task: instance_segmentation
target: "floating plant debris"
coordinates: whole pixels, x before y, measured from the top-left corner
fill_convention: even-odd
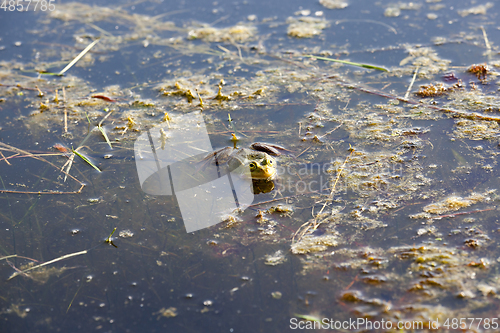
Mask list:
[[[486,79],[488,74],[490,71],[489,66],[488,68],[487,64],[482,64],[480,65],[471,65],[468,69],[468,71],[476,75],[479,80],[484,80]]]
[[[437,83],[436,85],[430,84],[421,86],[416,94],[421,97],[435,97],[443,95],[458,89],[463,89],[464,87],[463,83],[459,79],[458,82],[457,82],[451,86],[446,86],[442,83]]]
[[[298,18],[290,17],[287,20],[288,25],[287,34],[290,36],[298,38],[311,38],[315,36],[320,35],[322,30],[326,29],[328,23],[323,19],[311,17],[302,17]]]

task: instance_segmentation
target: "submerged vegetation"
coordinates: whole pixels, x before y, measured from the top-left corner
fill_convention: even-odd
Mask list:
[[[333,20],[331,15],[355,7],[345,1],[319,1],[315,12],[300,7],[280,18],[248,15],[221,25],[171,19],[166,15],[137,14],[127,8],[75,3],[57,4],[57,10],[41,15],[33,33],[41,40],[55,39],[47,45],[36,45],[36,56],[0,61],[0,218],[6,231],[0,235],[4,276],[18,279],[4,282],[0,312],[26,320],[34,315],[19,308],[36,307],[39,301],[66,314],[82,312],[102,328],[114,319],[94,314],[109,307],[128,310],[148,309],[148,316],[168,325],[180,319],[185,327],[194,327],[188,318],[209,315],[237,316],[229,304],[262,325],[262,331],[287,324],[289,316],[315,322],[323,316],[339,319],[358,316],[375,320],[432,320],[466,316],[495,317],[499,284],[496,274],[497,244],[499,108],[497,80],[498,48],[488,41],[486,28],[462,27],[465,32],[419,36],[419,42],[402,40],[403,31],[391,23],[401,15],[417,24],[417,15],[448,12],[437,4],[398,3],[385,7],[373,5],[382,21],[361,20],[391,45],[354,47],[354,41],[333,40],[328,36],[342,33],[358,20]],[[163,150],[170,140],[168,128],[182,129],[187,116],[201,110],[214,149],[265,142],[285,147],[288,152],[279,157],[275,190],[261,191],[247,210],[221,215],[221,224],[186,235],[176,198],[142,193],[135,169],[134,142],[143,133],[161,124],[157,145]],[[494,5],[489,3],[468,9],[461,7],[446,15],[473,20]],[[42,295],[60,281],[65,296],[56,304]],[[61,45],[55,41],[63,26],[73,38],[73,45]],[[49,315],[37,314],[36,324],[54,328]],[[474,59],[450,56],[467,48],[473,49]],[[86,312],[94,304],[96,313]],[[63,258],[71,267],[60,265]],[[120,238],[111,238],[117,229]]]

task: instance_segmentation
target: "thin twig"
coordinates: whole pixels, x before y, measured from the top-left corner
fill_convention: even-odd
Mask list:
[[[242,62],[244,62],[242,55],[240,46],[235,43],[232,41],[231,41],[233,44],[238,50],[239,57]]]
[[[346,158],[339,171],[337,174],[337,176],[333,187],[330,193],[329,197],[330,201],[333,197],[333,194],[335,190],[337,184],[343,170],[350,157],[353,153],[355,150],[355,149],[351,147],[351,151],[347,158]],[[326,201],[324,205],[322,208],[318,214],[318,216],[322,212],[324,207],[326,206]],[[333,215],[333,210],[332,213]]]
[[[22,275],[26,277],[30,277],[25,273],[24,273],[19,269],[12,263],[8,260],[5,261],[9,264],[9,266],[12,268],[16,271],[18,275]]]
[[[61,260],[87,253],[87,250],[83,250],[85,251],[82,251],[65,255],[47,262],[43,263],[39,265],[34,266],[22,271],[21,273],[17,272],[10,276],[8,280],[12,279],[13,278],[22,273],[25,273],[34,269],[42,267],[56,262]]]
[[[336,26],[337,25],[344,22],[357,22],[355,21],[364,22],[378,24],[386,27],[395,34],[397,34],[397,30],[393,27],[390,25],[380,21],[365,19],[346,19],[342,20],[339,20],[335,21]]]
[[[78,293],[82,287],[83,285],[83,281],[82,281],[79,288],[78,288],[69,305],[66,312],[67,314],[72,305]]]
[[[385,68],[377,66],[366,64],[352,62],[343,60],[328,58],[319,56],[309,55],[303,55],[303,57],[314,58],[320,60],[334,62],[345,64],[358,67],[361,67],[369,69],[374,69],[387,72],[389,71]]]
[[[266,201],[256,203],[248,206],[249,207],[257,206],[263,204],[265,204],[277,201],[285,200],[287,199],[296,197],[298,195],[295,195],[291,196],[279,198],[274,199]]]
[[[94,24],[90,23],[85,23],[94,29],[109,37],[115,37],[112,34],[105,30],[101,28]]]
[[[276,131],[238,131],[239,134],[248,133],[259,133],[274,134],[278,134],[282,132]],[[228,130],[228,131],[210,132],[207,134],[221,134],[234,133],[234,130]]]
[[[325,135],[319,136],[319,139],[321,139],[326,136],[330,134],[342,126],[342,124],[341,122],[338,126],[324,134]]]
[[[97,39],[86,47],[81,53],[62,70],[59,73],[59,75],[62,75],[68,70],[85,55],[93,46],[99,42],[99,39]]]
[[[225,20],[230,17],[230,15],[226,15],[226,16],[221,17],[211,23],[210,26],[213,26],[218,23],[224,20]]]
[[[305,149],[300,153],[295,157],[297,158],[303,154],[307,151],[312,147],[312,145],[310,146]]]
[[[0,161],[4,160],[5,160],[5,161],[8,165],[12,165],[11,164],[3,154],[0,149],[0,155],[2,158],[2,160],[0,160]]]
[[[4,146],[3,147],[15,152],[21,153],[33,158],[44,162],[47,163],[57,169],[59,169],[60,168],[43,158],[39,157],[21,149],[11,146],[2,142],[0,142],[0,146]],[[74,177],[62,171],[66,174],[72,179],[84,186],[86,186],[84,184]],[[18,193],[16,192],[11,192],[14,193]],[[34,192],[37,193],[39,192]]]
[[[491,51],[491,46],[488,39],[487,34],[483,26],[479,27],[481,28],[483,35],[486,47],[489,50],[487,51]]]
[[[97,126],[97,127],[105,139],[111,149],[113,148],[111,143],[106,133],[106,132],[102,126],[102,123],[110,116],[113,111],[109,111],[103,118],[99,123]]]
[[[321,136],[318,137],[318,139],[321,139],[326,136],[330,134],[342,126],[342,124],[341,122],[338,126],[331,130]],[[310,149],[314,145],[311,145],[298,154],[295,158],[297,158],[299,157]],[[299,131],[300,133],[300,129],[299,127]]]
[[[4,256],[6,257],[1,257],[0,260],[3,260],[15,257],[17,257],[17,254],[13,254],[15,255]]]
[[[292,242],[294,241],[296,236],[299,235],[297,238],[299,241],[312,227],[312,231],[317,229],[321,223],[317,223],[317,219],[321,214],[328,203],[330,201],[333,199],[333,195],[335,191],[336,186],[344,168],[350,157],[355,150],[355,149],[351,147],[351,152],[346,158],[339,171],[338,171],[336,179],[329,195],[327,199],[324,203],[321,209],[318,213],[314,217],[312,221],[308,221],[299,227],[295,233],[292,238]],[[332,209],[332,215],[334,214]],[[302,227],[304,229],[301,231]]]
[[[112,109],[111,111],[110,111],[105,115],[107,116],[104,116],[102,120],[99,122],[98,127],[102,126],[102,123],[110,116],[113,111]]]
[[[65,166],[67,165],[66,172],[64,179],[64,182],[66,182],[67,178],[67,174],[69,174],[69,172],[72,166],[72,164],[74,161],[75,154],[73,153],[68,157],[68,161],[62,166],[61,171],[63,171]]]
[[[81,186],[78,190],[69,192],[54,191],[50,190],[46,191],[22,191],[10,190],[0,189],[0,193],[8,193],[27,194],[34,194],[38,195],[47,194],[78,194],[82,192],[80,191],[84,188],[85,184],[81,184]]]
[[[17,158],[22,158],[38,156],[64,156],[67,154],[61,153],[43,153],[26,155],[22,155],[18,153],[17,153],[4,158],[0,159],[0,162],[4,160],[4,159],[7,160]],[[10,151],[11,150],[0,148],[0,152],[2,150]]]
[[[345,82],[341,80],[335,76],[329,76],[328,79],[332,79],[336,80],[339,85],[352,89],[376,95],[382,97],[399,100],[399,101],[414,105],[420,105],[420,106],[452,114],[458,117],[474,120],[480,120],[495,121],[500,123],[500,117],[490,116],[453,109],[440,107],[435,105],[423,104],[419,101],[414,100],[410,99],[406,99],[387,93],[364,87],[350,83]]]
[[[462,215],[468,215],[470,214],[482,212],[489,211],[496,209],[496,207],[494,207],[492,208],[483,209],[464,212],[455,213],[451,214],[441,215],[429,218],[432,219],[452,218],[454,217]]]
[[[419,68],[419,66],[417,66],[414,73],[412,80],[404,97],[405,100],[409,98],[408,97],[411,91],[413,85],[415,81]]]
[[[358,277],[358,275],[356,275],[350,284],[344,288],[344,290],[348,290],[354,283],[355,282],[357,281]]]
[[[63,94],[64,112],[64,133],[67,133],[67,117],[66,100],[65,88],[63,85],[62,91],[63,89]]]
[[[218,45],[216,46],[225,52],[229,54],[232,54],[232,52],[226,48],[220,45]]]

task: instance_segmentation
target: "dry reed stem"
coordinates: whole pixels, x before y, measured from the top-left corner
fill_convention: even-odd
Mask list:
[[[9,280],[19,275],[19,274],[23,274],[34,269],[42,267],[56,262],[65,259],[75,256],[88,253],[87,252],[87,250],[86,250],[78,252],[69,254],[68,254],[44,263],[34,266],[22,271],[18,272],[15,273],[10,276],[8,280]]]
[[[62,88],[63,92],[63,96],[64,110],[64,133],[67,133],[67,117],[66,100],[65,87]]]
[[[480,120],[495,121],[500,123],[500,117],[488,116],[476,113],[453,109],[440,107],[435,105],[423,104],[419,101],[396,96],[389,93],[382,92],[371,88],[364,87],[357,85],[348,83],[334,76],[330,76],[326,79],[336,80],[337,84],[349,88],[387,98],[398,100],[409,104],[416,105],[447,113],[450,113],[458,117],[474,120]]]
[[[321,223],[317,223],[317,220],[325,208],[329,201],[332,201],[334,192],[335,192],[336,186],[340,178],[341,174],[345,167],[349,159],[355,150],[355,149],[351,147],[351,152],[346,158],[337,174],[337,176],[331,191],[327,199],[324,203],[320,211],[316,215],[312,221],[308,221],[303,224],[299,227],[295,233],[292,238],[292,242],[294,241],[296,236],[299,235],[297,238],[297,241],[301,239],[305,234],[307,232],[312,228],[311,231],[315,231]],[[301,231],[302,227],[304,229]],[[333,216],[333,210],[332,213]]]
[[[11,164],[3,154],[1,150],[0,151],[0,155],[2,158],[0,161],[5,160],[5,161],[8,165],[12,165]]]
[[[59,72],[59,75],[62,75],[81,59],[93,46],[99,42],[99,39],[97,39],[86,47],[83,51],[68,64],[64,69]]]
[[[483,26],[479,27],[481,28],[483,35],[485,43],[485,45],[488,51],[491,51],[491,44],[490,44],[488,39],[487,34]]]
[[[419,68],[419,66],[416,67],[416,68],[411,82],[404,97],[405,100],[409,98],[408,97],[410,93],[416,78]]]
[[[81,193],[81,191],[85,185],[85,184],[80,181],[76,178],[63,170],[62,171],[63,173],[81,185],[81,187],[76,191],[67,192],[55,191],[22,191],[12,190],[0,189],[0,193],[8,193],[31,194],[74,194]],[[2,147],[6,150],[12,152],[17,152],[19,155],[24,154],[23,158],[24,157],[30,157],[46,163],[52,166],[56,169],[60,169],[55,165],[44,158],[37,156],[40,154],[32,154],[28,152],[18,148],[9,145],[2,142],[0,142],[0,147]]]

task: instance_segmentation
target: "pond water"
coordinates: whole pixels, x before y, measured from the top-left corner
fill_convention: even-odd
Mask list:
[[[325,0],[312,2],[226,1],[49,2],[23,3],[24,12],[4,1],[0,17],[0,332],[202,332],[282,332],[315,327],[320,331],[487,331],[498,329],[500,282],[499,275],[498,162],[500,126],[498,87],[499,6],[495,2],[436,0],[409,2]],[[257,142],[283,147],[273,182],[254,182],[253,201],[232,211],[203,210],[203,203],[213,186],[182,196],[190,175],[177,178],[165,174],[176,195],[152,194],[144,184],[142,161],[169,163],[137,150],[138,139],[144,138],[157,157],[167,148],[187,157],[227,147],[247,148]],[[194,211],[202,224],[214,217],[218,223],[192,232],[187,216]],[[91,43],[99,41],[61,76],[56,76]],[[173,141],[180,136],[186,148]],[[234,191],[223,202],[237,198]]]

